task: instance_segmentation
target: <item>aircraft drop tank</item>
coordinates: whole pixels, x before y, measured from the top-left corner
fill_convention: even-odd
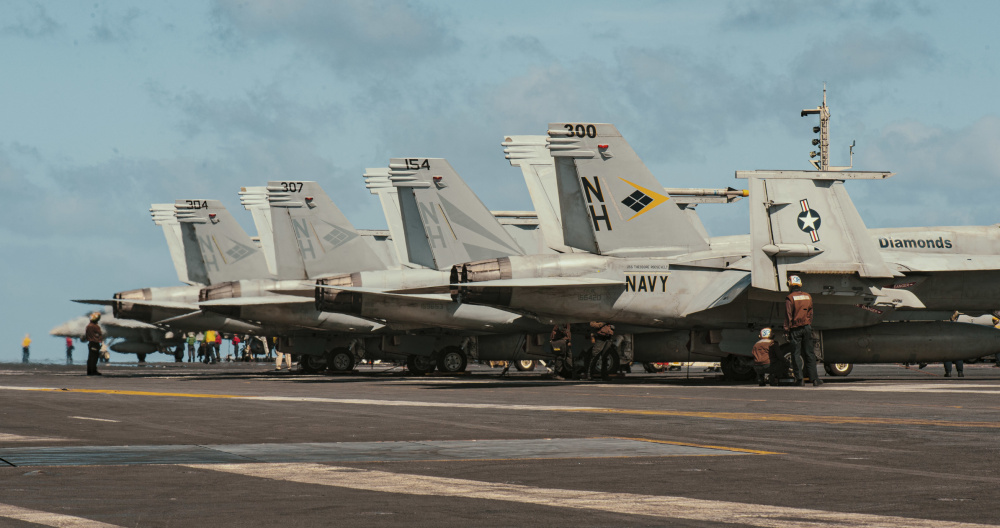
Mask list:
[[[822,342],[824,361],[830,363],[860,363],[929,362],[970,359],[1000,352],[1000,331],[989,326],[945,321],[929,321],[925,322],[889,322],[869,327],[838,330],[827,330],[822,333]]]

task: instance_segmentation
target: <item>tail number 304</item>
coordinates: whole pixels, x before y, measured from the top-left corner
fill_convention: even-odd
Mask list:
[[[565,124],[564,127],[567,131],[567,137],[577,137],[582,138],[586,137],[591,138],[595,138],[597,134],[596,131],[596,126],[592,124]]]

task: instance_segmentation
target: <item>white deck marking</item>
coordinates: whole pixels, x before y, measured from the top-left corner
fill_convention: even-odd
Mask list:
[[[120,423],[120,421],[111,419],[105,419],[89,417],[77,416],[69,416],[68,418],[74,419],[85,420],[98,421],[105,422]]]
[[[427,496],[441,496],[504,501],[517,503],[673,519],[683,519],[719,523],[732,523],[775,528],[814,528],[820,523],[826,527],[911,528],[967,528],[993,526],[987,525],[901,517],[851,513],[677,497],[548,488],[399,473],[315,464],[281,463],[277,464],[230,464],[188,465],[195,468],[269,479],[387,493]]]
[[[84,518],[23,508],[11,505],[4,504],[0,504],[0,518],[8,518],[41,525],[64,528],[122,528],[118,526]]]
[[[5,433],[0,433],[0,443],[11,442],[55,442],[66,441],[67,439],[62,438],[27,436]]]

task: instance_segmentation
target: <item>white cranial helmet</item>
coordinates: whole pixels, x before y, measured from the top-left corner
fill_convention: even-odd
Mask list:
[[[763,338],[768,338],[771,336],[772,330],[769,328],[762,328],[760,332],[760,337]]]
[[[801,278],[797,275],[791,275],[788,279],[788,284],[791,286],[797,286],[801,287],[802,286],[802,282]]]

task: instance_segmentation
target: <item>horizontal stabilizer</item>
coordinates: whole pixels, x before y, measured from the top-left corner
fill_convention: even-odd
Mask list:
[[[76,303],[108,306],[112,306],[119,301],[115,300],[110,300],[96,299],[98,300],[90,299],[79,299],[71,301]]]
[[[738,270],[723,270],[716,279],[691,300],[685,308],[684,316],[710,309],[730,303],[749,287],[751,282],[750,272]]]
[[[119,299],[111,300],[74,300],[74,302],[99,305],[112,306],[119,303],[124,303],[147,306],[169,310],[186,310],[190,311],[199,310],[198,306],[192,303],[176,301]]]

